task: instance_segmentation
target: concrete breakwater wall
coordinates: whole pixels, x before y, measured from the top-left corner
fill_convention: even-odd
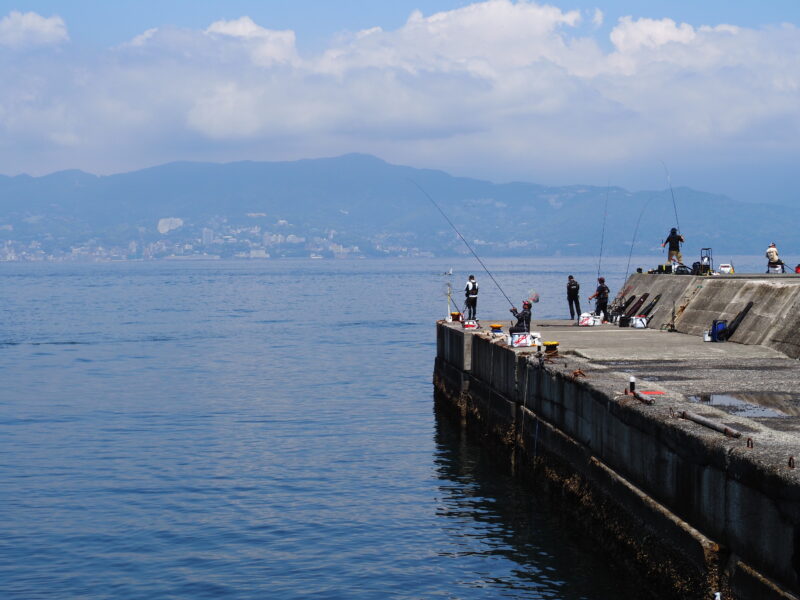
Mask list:
[[[800,478],[786,459],[796,450],[797,433],[774,432],[742,418],[721,414],[709,407],[703,413],[749,435],[734,439],[676,416],[688,405],[685,396],[651,383],[648,388],[659,393],[652,405],[622,395],[628,375],[563,348],[567,355],[552,359],[507,346],[503,337],[465,331],[457,324],[438,322],[434,381],[440,406],[458,416],[466,427],[512,462],[516,470],[555,497],[589,535],[603,543],[608,553],[634,567],[663,598],[711,598],[717,590],[726,598],[797,598],[800,591]],[[625,330],[592,328],[593,339]],[[678,279],[691,288],[690,278],[671,277],[664,282]],[[649,336],[687,336],[645,331]]]
[[[661,297],[652,314],[649,327],[658,329],[667,326],[675,315],[674,325],[677,331],[693,335],[701,335],[716,318],[732,322],[752,301],[752,307],[746,314],[730,341],[737,343],[761,345],[775,349],[793,358],[800,358],[800,275],[746,275],[700,276],[633,274],[624,289],[625,296],[649,294],[649,301],[661,293]]]

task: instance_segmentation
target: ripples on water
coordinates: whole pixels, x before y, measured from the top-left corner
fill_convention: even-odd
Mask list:
[[[434,416],[431,379],[435,349],[434,321],[446,312],[440,273],[453,265],[457,290],[471,271],[482,281],[478,316],[507,316],[505,300],[469,261],[270,261],[246,263],[127,263],[96,265],[0,265],[2,312],[0,359],[5,378],[0,394],[0,587],[5,598],[386,598],[616,598],[625,595],[598,555],[580,550],[535,500],[448,422]],[[565,274],[574,272],[589,295],[594,264],[581,271],[565,260],[489,261],[497,278],[515,300],[534,287],[542,294],[536,317],[562,316]],[[612,283],[619,284],[626,260],[608,262]]]

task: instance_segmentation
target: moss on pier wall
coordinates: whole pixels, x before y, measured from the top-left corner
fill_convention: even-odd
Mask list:
[[[448,380],[435,375],[437,409],[466,428],[468,434],[493,450],[499,459],[508,461],[513,471],[525,479],[570,530],[572,534],[603,546],[603,553],[632,578],[651,590],[656,598],[706,598],[719,589],[715,556],[705,558],[700,545],[689,536],[678,545],[671,540],[681,528],[671,524],[654,527],[653,511],[647,500],[636,490],[625,484],[609,470],[595,462],[578,443],[537,417],[529,410],[492,391],[486,386],[470,377],[469,392],[462,392]],[[660,520],[670,521],[661,510]],[[575,469],[576,462],[583,466]]]

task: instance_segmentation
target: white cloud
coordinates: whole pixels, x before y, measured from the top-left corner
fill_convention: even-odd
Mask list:
[[[595,8],[593,15],[592,21],[595,27],[599,27],[603,24],[604,20],[604,14],[602,10],[598,8]]]
[[[221,20],[213,23],[207,28],[206,33],[213,34],[219,34],[243,38],[255,38],[268,37],[271,32],[255,24],[251,18],[246,15],[236,20],[230,21]]]
[[[266,120],[263,109],[266,105],[261,98],[261,92],[254,87],[244,88],[237,83],[229,82],[219,85],[194,102],[187,114],[187,122],[190,127],[212,138],[220,139],[256,136],[260,132]]]
[[[672,42],[688,44],[694,40],[696,35],[693,27],[685,23],[678,25],[671,19],[667,18],[658,20],[643,18],[634,21],[632,17],[626,16],[620,19],[619,23],[611,33],[610,39],[619,52],[626,53],[632,53],[644,48],[655,48]]]
[[[291,31],[279,31],[266,29],[259,26],[249,17],[245,16],[236,20],[230,21],[218,21],[211,24],[205,32],[212,36],[225,36],[242,40],[252,45],[251,50],[251,55],[255,63],[264,66],[283,63],[296,63],[298,59],[295,44],[295,33]]]
[[[142,33],[134,37],[129,43],[130,46],[141,47],[147,44],[149,40],[153,38],[158,32],[158,28],[151,28],[146,30]]]
[[[642,164],[676,156],[690,166],[705,160],[735,161],[756,151],[760,160],[800,155],[800,31],[791,25],[753,30],[719,23],[696,27],[670,20],[623,18],[612,27],[610,51],[596,37],[603,14],[598,8],[590,19],[595,28],[580,28],[581,13],[527,1],[492,0],[430,15],[415,12],[395,31],[375,27],[339,37],[317,55],[300,56],[293,31],[269,29],[247,17],[211,23],[204,31],[163,26],[148,30],[90,63],[64,52],[46,62],[34,55],[0,63],[0,77],[11,85],[0,86],[0,158],[6,167],[32,171],[74,166],[96,171],[120,170],[175,159],[282,159],[363,151],[396,161],[494,177],[545,178],[573,181],[600,170],[604,182],[610,169],[632,173]]]
[[[19,48],[33,46],[58,44],[69,39],[66,27],[60,16],[45,18],[34,12],[21,13],[17,11],[13,11],[0,20],[0,46]]]
[[[343,43],[325,53],[317,65],[320,70],[337,73],[356,68],[399,68],[414,74],[424,70],[464,71],[475,70],[484,76],[508,67],[522,66],[541,60],[554,60],[565,49],[560,29],[577,26],[581,17],[579,11],[563,12],[555,7],[527,2],[514,3],[509,0],[490,0],[450,11],[437,13],[425,18],[418,10],[412,13],[404,26],[395,32],[386,32],[377,27],[360,32],[348,43]]]

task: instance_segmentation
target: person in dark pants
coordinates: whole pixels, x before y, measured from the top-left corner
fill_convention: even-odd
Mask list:
[[[569,275],[566,287],[567,289],[567,297],[570,314],[570,318],[573,319],[580,316],[581,312],[579,297],[580,284],[575,280],[573,276]]]
[[[608,309],[608,300],[610,292],[609,288],[605,284],[605,279],[602,277],[598,277],[598,285],[595,293],[589,297],[589,300],[596,299],[595,315],[603,315],[602,319],[605,323],[609,320]]]
[[[479,288],[474,275],[469,275],[467,283],[465,287],[465,294],[466,300],[465,304],[468,314],[466,319],[473,320],[476,318],[477,301]]]
[[[517,311],[516,307],[512,307],[510,311],[517,319],[517,323],[509,329],[509,333],[522,333],[530,331],[531,311],[532,305],[530,301],[526,300],[522,302],[523,310],[521,311]]]

